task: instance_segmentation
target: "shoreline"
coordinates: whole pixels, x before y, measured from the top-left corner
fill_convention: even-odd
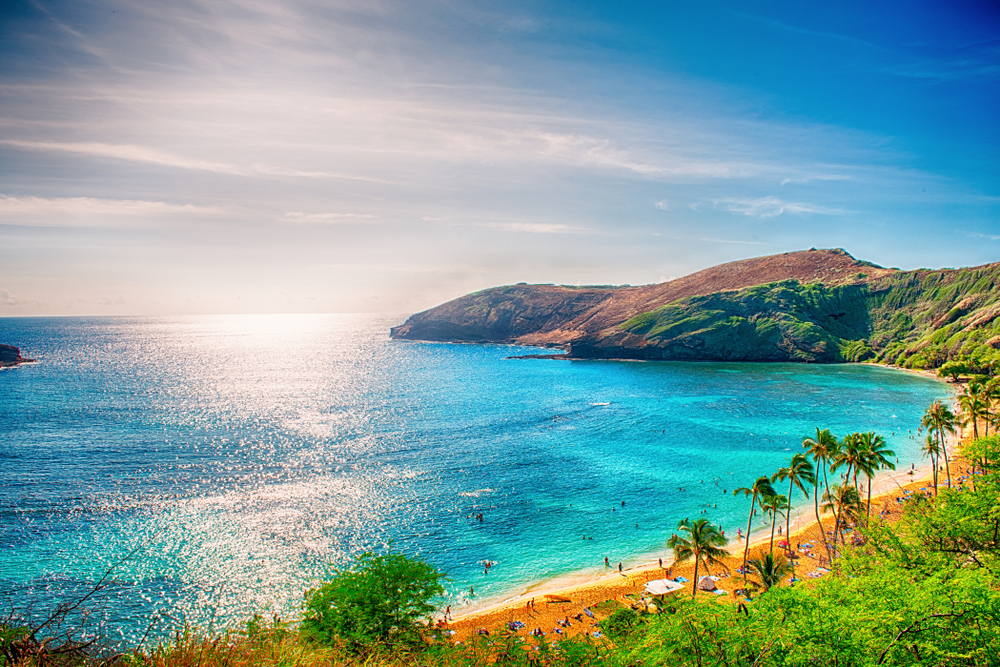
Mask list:
[[[471,625],[493,625],[498,615],[510,615],[536,599],[551,596],[562,598],[576,597],[581,599],[596,598],[611,590],[634,587],[636,580],[643,578],[648,581],[653,573],[664,576],[675,567],[674,558],[663,558],[661,570],[659,556],[655,553],[645,553],[632,559],[636,564],[619,571],[612,568],[579,570],[544,579],[528,582],[503,594],[490,597],[474,604],[460,606],[451,616],[451,628],[468,630]],[[929,460],[919,466],[914,465],[910,470],[886,470],[872,478],[872,507],[886,508],[889,502],[909,491],[932,485],[933,469]],[[813,502],[793,506],[788,536],[775,536],[776,543],[783,539],[789,540],[819,531]],[[940,378],[932,371],[908,369],[880,364],[875,365],[916,374],[940,381],[950,389],[953,408],[960,388]],[[749,550],[751,554],[770,541],[770,526],[758,528],[751,533]],[[744,539],[729,539],[726,547],[733,557],[742,561]],[[947,437],[945,445],[950,458],[965,437],[964,432]],[[825,529],[827,520],[833,521],[832,514],[820,515]],[[867,484],[861,482],[862,498],[866,498]],[[822,544],[817,544],[816,550],[825,561]],[[677,568],[683,570],[687,564],[683,564]]]
[[[477,604],[460,606],[452,614],[452,627],[486,619],[498,613],[523,607],[529,601],[551,595],[559,597],[578,596],[655,572],[660,573],[669,572],[676,564],[672,557],[663,558],[663,569],[659,564],[659,556],[648,552],[635,558],[639,564],[623,568],[622,572],[612,568],[600,570],[580,570],[528,583],[506,595],[493,596]],[[931,484],[933,471],[930,462],[914,468],[912,476],[909,470],[898,471],[890,470],[872,479],[872,507],[881,506],[911,486]],[[789,534],[794,538],[817,529],[814,504],[810,503],[793,507]],[[750,554],[770,541],[770,527],[759,527],[750,534]],[[745,538],[729,539],[725,548],[730,551],[731,557],[741,561]],[[954,452],[957,443],[949,439],[948,446],[949,452]],[[833,515],[821,514],[822,522],[833,521]],[[775,544],[788,537],[775,534]],[[816,549],[825,558],[820,544]]]
[[[656,560],[626,569],[621,573],[614,570],[584,581],[569,584],[563,576],[543,582],[520,593],[475,610],[463,611],[452,616],[450,623],[435,617],[439,627],[450,630],[455,640],[462,641],[473,635],[498,631],[519,620],[526,632],[536,629],[546,633],[556,632],[565,637],[581,634],[600,633],[599,623],[615,609],[639,604],[646,582],[656,579],[682,577],[693,579],[694,563],[675,564],[672,559],[664,559],[662,570]],[[803,546],[795,552],[796,576],[802,584],[829,572],[819,524],[814,519],[792,528],[787,540]],[[877,496],[873,482],[872,505],[873,516],[897,517],[903,512],[896,500],[931,485],[932,469],[927,464],[902,484],[895,478],[902,476],[909,478],[909,470],[879,480],[885,490]],[[744,541],[729,542],[730,557],[723,559],[729,569],[714,566],[709,573],[700,568],[698,578],[711,575],[728,600],[734,600],[728,593],[742,587],[742,576],[735,570],[742,562]],[[748,558],[767,551],[770,529],[756,531],[751,536]],[[822,516],[822,527],[829,532],[833,529],[834,516],[827,514]],[[688,581],[677,595],[691,595],[695,581]],[[712,596],[709,592],[700,592],[699,597]],[[589,611],[587,618],[580,615]],[[954,451],[954,443],[948,448]]]

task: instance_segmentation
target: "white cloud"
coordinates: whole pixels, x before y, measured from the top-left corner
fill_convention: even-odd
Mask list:
[[[975,238],[986,239],[992,241],[1000,241],[1000,235],[990,235],[979,233],[970,233],[969,236]]]
[[[118,200],[81,197],[48,198],[34,197],[15,197],[0,195],[0,224],[9,224],[29,226],[118,226],[166,216],[216,216],[226,213],[227,209],[220,207],[199,206],[187,204],[172,204],[160,201]]]
[[[771,246],[777,246],[778,244],[730,239],[704,238],[698,239],[703,242],[733,244],[748,245]]]
[[[776,217],[785,213],[796,214],[812,214],[833,215],[846,213],[847,211],[825,207],[810,203],[785,201],[772,196],[757,198],[726,198],[714,201],[714,205],[725,210],[753,217],[764,218]]]
[[[260,177],[321,178],[353,180],[380,183],[392,183],[384,179],[374,178],[353,174],[320,170],[307,170],[290,168],[255,162],[246,164],[236,163],[217,162],[182,156],[144,146],[111,144],[91,142],[69,142],[31,141],[7,139],[0,140],[0,144],[27,150],[38,150],[76,153],[165,166],[176,168],[249,177]]]
[[[834,181],[851,180],[851,176],[841,175],[815,175],[796,178],[787,178],[781,181],[780,185],[783,186],[787,184],[803,184],[815,181]]]
[[[653,204],[657,209],[664,210],[668,210],[669,206],[669,202],[668,199],[663,199]]]
[[[3,289],[0,289],[0,304],[7,306],[16,306],[21,303],[18,299],[7,290]]]
[[[371,220],[376,216],[369,214],[347,213],[317,213],[289,212],[280,218],[282,222],[301,224],[344,224],[359,223]]]
[[[590,230],[563,224],[547,223],[520,223],[516,222],[506,223],[494,223],[477,223],[477,226],[500,229],[505,231],[531,233],[538,234],[590,233]]]

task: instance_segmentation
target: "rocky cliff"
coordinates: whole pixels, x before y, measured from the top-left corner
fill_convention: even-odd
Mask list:
[[[829,362],[875,360],[917,367],[933,367],[958,356],[1000,360],[1000,263],[967,269],[900,271],[857,260],[843,250],[811,250],[731,262],[665,283],[638,287],[578,287],[520,284],[475,292],[414,316],[390,332],[394,339],[510,343],[563,348],[573,358]]]

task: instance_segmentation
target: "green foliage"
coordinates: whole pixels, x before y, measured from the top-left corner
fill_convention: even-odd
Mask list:
[[[833,285],[786,280],[737,290],[681,299],[634,317],[620,326],[621,331],[644,338],[648,358],[680,359],[837,361],[876,361],[916,369],[938,368],[951,360],[980,371],[1000,365],[1000,266],[952,271],[923,271],[900,273],[867,282]]]
[[[749,559],[747,564],[751,578],[747,581],[752,587],[764,592],[778,585],[782,579],[793,571],[793,567],[791,563],[784,555],[767,552],[757,558]]]
[[[903,519],[895,527],[879,523],[863,531],[867,540],[862,548],[847,551],[839,562],[839,570],[806,586],[776,587],[746,606],[680,601],[674,613],[651,616],[647,632],[629,640],[627,662],[637,665],[759,665],[763,667],[819,665],[923,665],[932,666],[997,665],[1000,654],[1000,544],[1000,476],[993,470],[977,477],[975,486],[943,490],[936,500],[910,503]],[[979,448],[1000,455],[1000,444],[984,442]]]
[[[953,381],[958,381],[960,375],[970,372],[966,363],[959,361],[948,361],[941,365],[938,370],[938,377],[951,377]]]
[[[341,642],[360,649],[381,644],[415,645],[421,641],[418,622],[435,608],[429,601],[444,590],[441,584],[444,574],[422,560],[395,553],[384,555],[366,553],[359,556],[353,568],[338,571],[319,588],[308,591],[301,626],[303,635],[319,643],[331,646]]]
[[[608,635],[612,639],[618,641],[625,639],[634,633],[642,623],[642,618],[637,611],[629,607],[623,607],[612,613],[608,618],[601,622],[601,627]]]

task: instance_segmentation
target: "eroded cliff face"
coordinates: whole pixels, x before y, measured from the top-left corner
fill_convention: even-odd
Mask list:
[[[874,360],[932,368],[955,355],[973,353],[987,360],[1000,346],[1000,263],[970,269],[904,272],[857,260],[844,251],[816,249],[726,263],[667,283],[638,287],[576,287],[522,284],[483,290],[415,315],[391,332],[393,339],[509,343],[563,348],[572,358],[604,358],[682,360],[832,362]]]

